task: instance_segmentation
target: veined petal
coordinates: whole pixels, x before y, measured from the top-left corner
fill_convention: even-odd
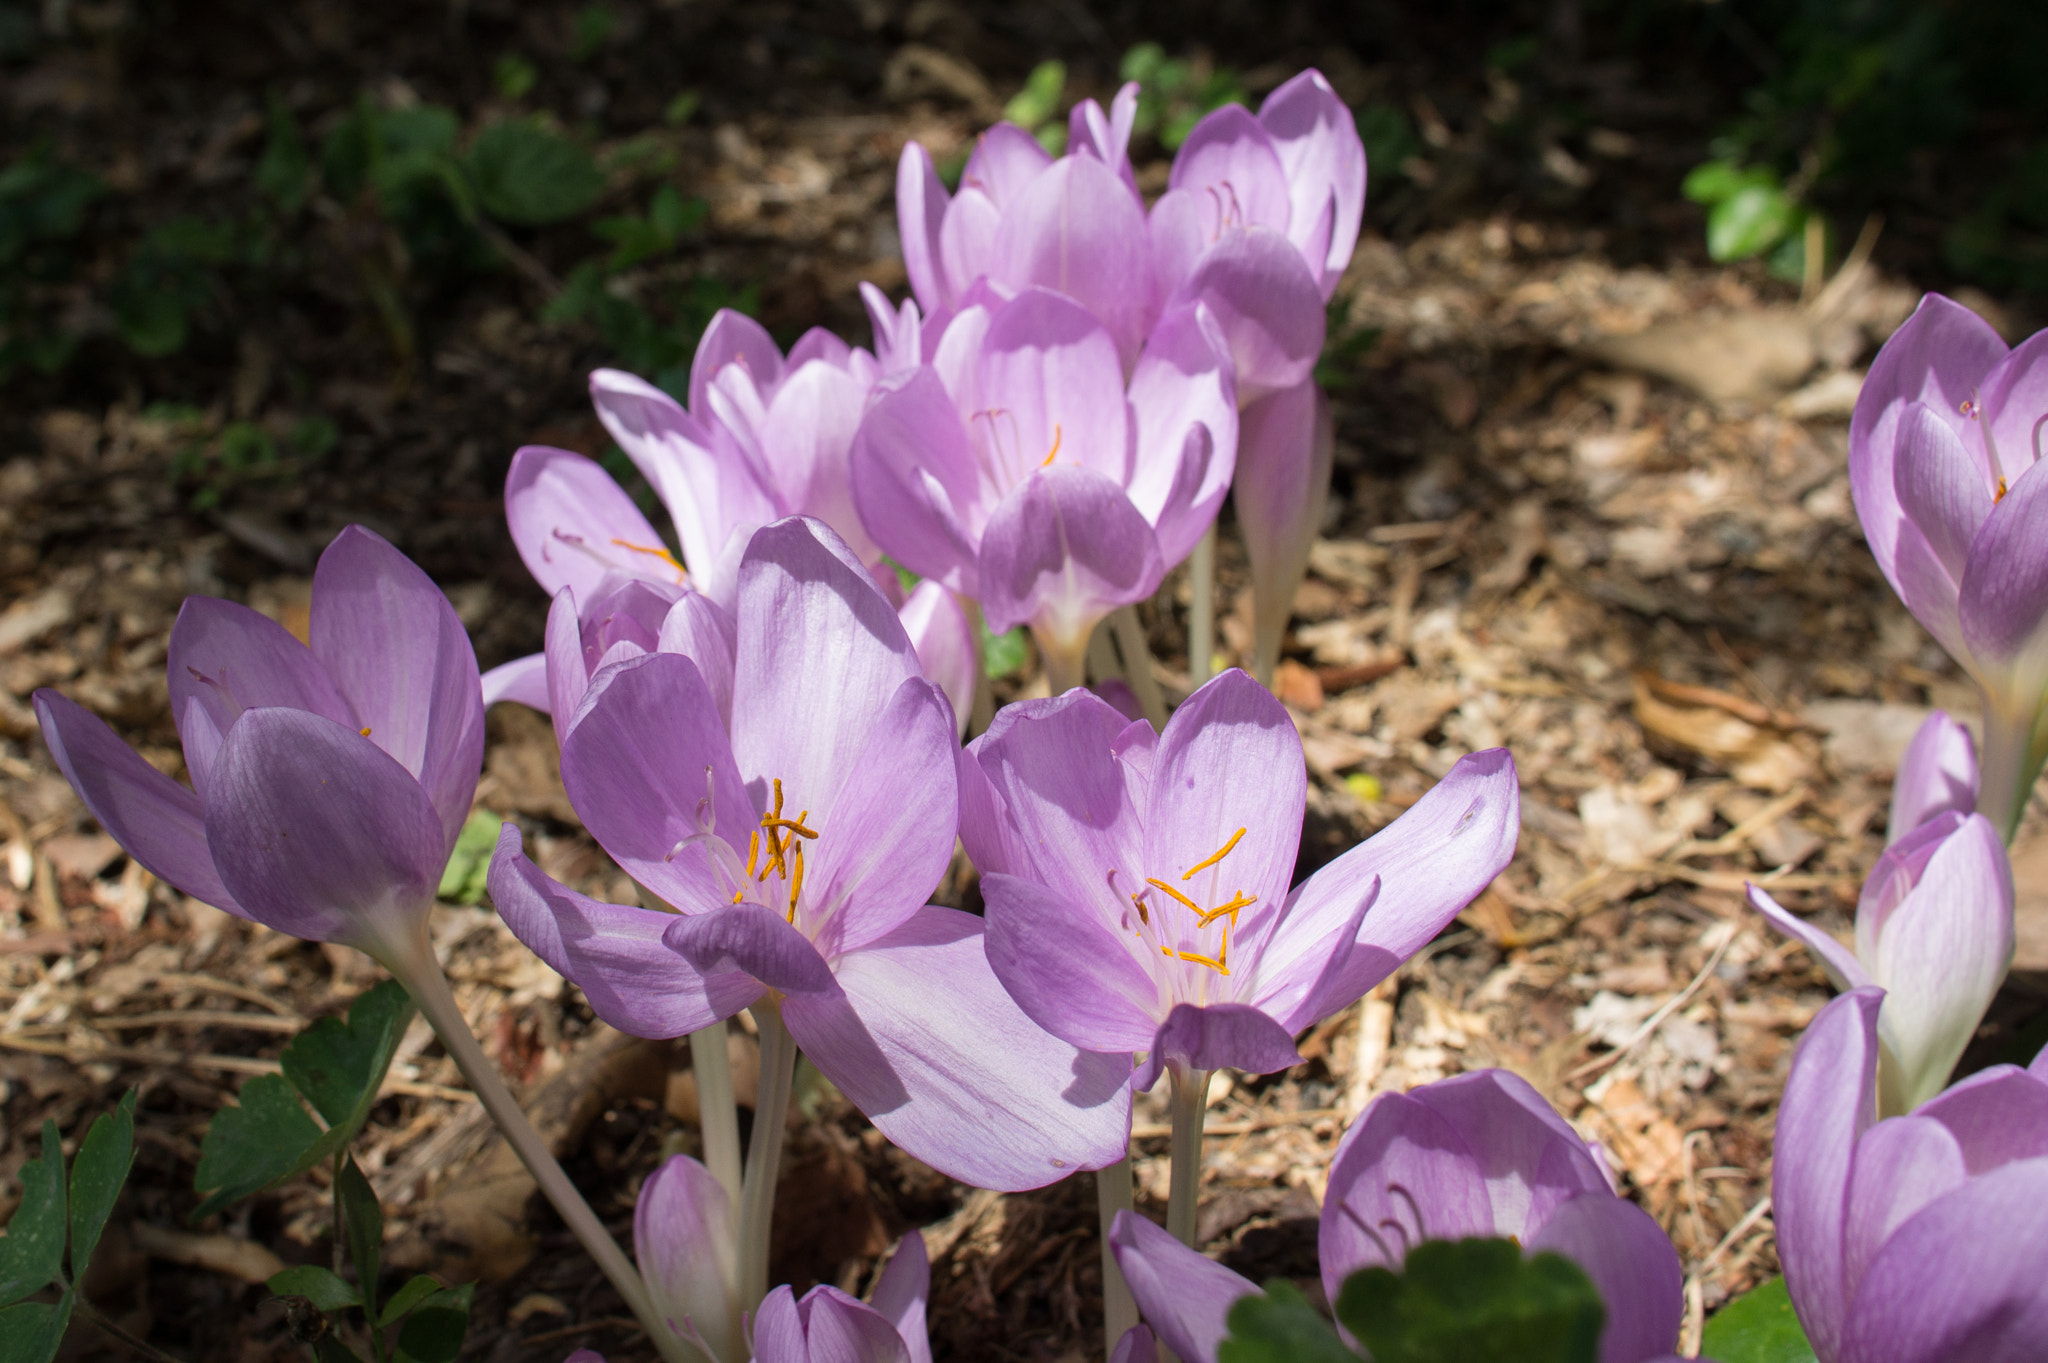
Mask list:
[[[1043,1186],[1079,1169],[1100,1168],[1122,1157],[1128,1145],[1129,1070],[1127,1057],[1086,1054],[1040,1030],[1012,1001],[988,966],[981,920],[954,910],[928,906],[889,936],[840,958],[835,967],[840,993],[793,995],[783,1004],[786,1021],[799,1044],[832,1082],[896,1144],[941,1172],[976,1186],[1011,1192]]]
[[[983,533],[979,565],[980,599],[989,629],[999,632],[1025,622],[1057,639],[1085,641],[1088,631],[1113,609],[1151,596],[1163,576],[1164,566],[1154,531],[1117,483],[1091,470],[1056,464],[1033,471],[996,508]]]
[[[1875,984],[1872,974],[1850,949],[1824,930],[1797,917],[1783,907],[1761,887],[1751,884],[1746,886],[1749,903],[1782,932],[1805,945],[1825,972],[1836,989],[1844,991]]]
[[[579,713],[591,680],[590,665],[583,652],[580,621],[573,589],[565,587],[555,594],[544,627],[543,643],[549,704],[548,709],[559,748],[566,741],[570,726]]]
[[[1874,1257],[1849,1307],[1838,1356],[1843,1363],[2034,1363],[2048,1334],[2048,1283],[2038,1270],[2048,1252],[2048,1219],[2040,1211],[2048,1202],[2048,1157],[2008,1164],[1939,1198],[1897,1228]]]
[[[1033,179],[1014,202],[1005,206],[994,246],[994,265],[988,272],[1015,290],[1038,285],[1070,296],[1096,315],[1108,329],[1126,368],[1135,361],[1150,320],[1151,302],[1148,237],[1143,209],[1126,185],[1105,164],[1090,157],[1064,157]]]
[[[1319,70],[1304,70],[1266,96],[1258,118],[1270,138],[1287,176],[1291,205],[1289,236],[1304,250],[1311,244],[1312,225],[1327,203],[1332,211],[1332,224],[1322,260],[1322,292],[1327,299],[1350,260],[1361,225],[1366,196],[1368,171],[1366,154],[1352,113]]]
[[[1661,1354],[1668,1355],[1676,1345],[1684,1310],[1684,1276],[1676,1250],[1658,1223],[1636,1204],[1604,1190],[1584,1193],[1563,1203],[1526,1241],[1528,1253],[1559,1252],[1582,1268],[1601,1294],[1607,1312],[1598,1355],[1600,1363],[1642,1363]]]
[[[1205,115],[1193,128],[1175,157],[1169,181],[1169,189],[1183,189],[1208,198],[1212,237],[1234,227],[1256,224],[1286,234],[1291,213],[1288,177],[1269,134],[1248,109],[1238,104],[1226,104]],[[1322,261],[1317,261],[1319,279]]]
[[[1148,339],[1129,386],[1129,403],[1137,418],[1136,461],[1128,483],[1128,496],[1158,533],[1163,561],[1173,565],[1185,558],[1213,520],[1230,486],[1240,440],[1236,390],[1228,349],[1219,331],[1198,307],[1180,309],[1162,318]]]
[[[1844,1261],[1846,1200],[1856,1144],[1875,1119],[1880,989],[1859,988],[1834,999],[1820,1011],[1798,1044],[1781,1103],[1776,1132],[1772,1192],[1780,1258],[1797,1314],[1818,1356],[1843,1359],[1843,1331],[1850,1300]]]
[[[2012,484],[2005,498],[1992,508],[1972,543],[1960,585],[1959,614],[1963,640],[1992,701],[2021,708],[2038,707],[2048,683],[2048,537],[2041,532],[2048,519],[2048,460],[2033,465]]]
[[[482,674],[481,685],[483,704],[487,707],[500,701],[514,701],[545,714],[550,713],[550,696],[547,683],[547,661],[545,653],[537,653],[508,661]]]
[[[1240,1298],[1260,1292],[1249,1280],[1186,1246],[1164,1230],[1131,1211],[1120,1211],[1111,1226],[1110,1246],[1144,1316],[1164,1344],[1184,1363],[1216,1363],[1218,1348],[1228,1334],[1227,1315]]]
[[[986,423],[976,435],[991,462],[1013,484],[1032,470],[1051,465],[1088,468],[1121,485],[1131,479],[1136,420],[1127,400],[1115,340],[1094,314],[1073,299],[1043,288],[1026,289],[994,312],[980,350],[977,381],[980,400],[987,405]]]
[[[1955,1136],[1940,1121],[1918,1116],[1903,1116],[1878,1122],[1857,1142],[1847,1191],[1844,1236],[1844,1278],[1852,1301],[1870,1264],[1891,1234],[1926,1205],[1966,1183],[1970,1175]]]
[[[691,592],[676,601],[661,622],[656,644],[657,651],[681,654],[695,663],[717,706],[721,724],[730,727],[736,642],[736,627],[730,613],[702,593]]]
[[[664,542],[623,489],[594,461],[570,451],[527,445],[516,452],[506,479],[507,526],[524,562],[538,584],[552,596],[567,586],[587,598],[609,572],[680,580],[684,574],[669,558]]]
[[[1942,711],[1935,711],[1919,728],[1902,756],[1894,784],[1886,843],[1895,843],[1912,829],[1946,812],[1970,813],[1974,808],[1978,778],[1978,762],[1969,730]]]
[[[1053,158],[1030,133],[1013,123],[1001,122],[989,128],[979,136],[961,174],[960,187],[978,189],[1000,210],[1017,199],[1040,174],[1052,165]]]
[[[680,1153],[664,1161],[643,1183],[634,1214],[634,1257],[659,1315],[710,1343],[719,1359],[738,1359],[743,1351],[738,1315],[735,1210],[724,1186],[698,1161]]]
[[[225,737],[216,760],[206,811],[207,840],[223,884],[252,917],[292,936],[358,946],[388,965],[426,948],[426,923],[448,853],[440,815],[414,776],[373,742],[323,716],[287,708],[248,711]]]
[[[1235,1069],[1254,1075],[1273,1073],[1301,1062],[1291,1035],[1275,1020],[1252,1005],[1229,1002],[1206,1004],[1176,1003],[1159,1026],[1132,1081],[1137,1091],[1150,1091],[1164,1068],[1172,1063],[1191,1070]]]
[[[1410,1091],[1410,1097],[1428,1106],[1458,1130],[1485,1185],[1492,1208],[1494,1233],[1526,1240],[1562,1204],[1582,1194],[1613,1195],[1607,1177],[1576,1133],[1529,1083],[1504,1070],[1491,1069],[1470,1072]]]
[[[1322,521],[1329,490],[1334,447],[1333,417],[1323,389],[1312,377],[1293,387],[1266,395],[1244,409],[1235,474],[1234,505],[1252,571],[1257,645],[1262,667],[1277,662],[1294,597],[1308,566],[1309,548]]]
[[[831,809],[904,680],[920,676],[916,655],[893,608],[841,540],[818,522],[792,517],[755,533],[741,564],[736,623],[732,749],[741,773],[756,786],[756,806],[765,807],[767,783],[780,780],[796,809]],[[928,779],[944,782],[943,768]]]
[[[702,422],[708,411],[708,389],[728,366],[738,366],[749,385],[759,392],[763,401],[784,378],[784,357],[770,335],[758,321],[732,309],[720,308],[705,329],[693,357],[689,387],[689,412]]]
[[[905,144],[899,163],[896,188],[897,212],[902,253],[913,294],[926,313],[933,313],[950,305],[952,299],[939,260],[939,234],[950,199],[924,146],[914,141]]]
[[[1422,1240],[1498,1235],[1485,1180],[1460,1131],[1417,1096],[1389,1092],[1375,1096],[1343,1136],[1331,1165],[1318,1239],[1322,1278],[1327,1297],[1334,1301],[1345,1279],[1362,1268],[1377,1266],[1399,1272],[1407,1254]]]
[[[741,972],[786,995],[836,994],[830,969],[813,944],[773,910],[751,902],[728,905],[707,913],[670,916],[664,926],[662,942],[698,970],[710,976]]]
[[[1144,945],[1130,941],[1110,923],[1097,902],[1074,903],[1043,885],[1011,875],[993,873],[982,876],[989,963],[1005,989],[1031,1019],[1050,1033],[1086,1051],[1127,1053],[1150,1050],[1161,1021],[1160,988],[1155,973],[1137,958]]]
[[[509,823],[502,829],[489,874],[490,897],[506,927],[554,970],[579,987],[599,1019],[631,1035],[664,1039],[701,1030],[759,999],[763,986],[738,969],[706,974],[664,944],[662,935],[676,915],[591,899],[551,880],[523,855],[519,830]]]
[[[830,1285],[820,1285],[805,1295],[807,1341],[811,1363],[909,1363],[910,1355],[905,1342],[888,1319],[874,1309]]]
[[[188,771],[201,800],[209,793],[211,768],[222,738],[245,710],[261,707],[287,707],[316,713],[352,728],[360,728],[354,710],[315,655],[274,620],[238,603],[195,595],[184,600],[171,633],[166,667],[172,716],[179,729]]]
[[[981,524],[986,518],[984,500],[993,505],[994,488],[980,488],[973,449],[954,403],[935,370],[927,367],[915,370],[894,387],[879,390],[859,428],[849,460],[852,497],[864,524],[871,527],[879,546],[903,566],[971,598],[979,592],[976,570]]]
[[[2048,333],[2038,332],[1998,361],[1981,381],[1977,430],[1986,455],[1993,456],[1994,477],[2002,475],[2010,482],[2043,457],[2042,415],[2048,415]]]
[[[757,827],[757,813],[734,761],[714,700],[691,661],[677,654],[656,653],[625,663],[596,678],[562,745],[561,771],[567,794],[590,833],[635,880],[683,913],[701,913],[729,904],[745,873],[738,849]]]
[[[1965,1077],[1915,1111],[1913,1115],[1938,1121],[1954,1135],[1968,1171],[1973,1177],[2013,1161],[2048,1158],[2048,1086],[2037,1075],[2013,1066],[1995,1066]]]
[[[771,1290],[760,1306],[753,1324],[754,1363],[811,1363],[803,1316],[793,1291],[788,1285],[782,1285]]]
[[[981,666],[971,623],[958,598],[940,582],[928,580],[919,583],[897,612],[913,647],[924,675],[941,688],[954,714],[956,738],[963,735],[972,709]]]
[[[484,715],[477,661],[468,636],[451,603],[425,572],[380,537],[357,525],[343,530],[322,555],[313,578],[309,646],[350,704],[362,733],[412,773],[438,811],[446,839],[444,857],[467,818],[483,761]]]
[[[891,1322],[907,1348],[911,1363],[932,1363],[927,1320],[930,1274],[929,1259],[921,1232],[914,1229],[903,1236],[875,1283],[871,1293],[871,1306]]]
[[[849,463],[851,445],[862,420],[869,388],[844,370],[817,360],[792,370],[773,397],[760,432],[764,454],[788,494],[791,509],[820,520],[833,528],[864,563],[876,561],[882,555],[862,524],[852,500]]]
[[[213,863],[205,832],[205,811],[199,796],[150,765],[97,717],[50,688],[38,690],[32,699],[44,739],[55,763],[92,815],[138,864],[182,892],[245,919],[255,917],[229,893]]]
[[[1984,378],[2007,353],[2007,347],[1990,326],[1970,310],[1938,294],[1925,294],[1914,314],[1888,339],[1871,365],[1856,404],[1850,430],[1850,475],[1852,496],[1868,542],[1882,570],[1894,581],[1898,530],[1905,520],[1895,489],[1896,444],[1903,409],[1908,403],[1923,402],[1952,426],[1959,437],[1968,437],[1962,404],[1975,401]]]
[[[1325,340],[1326,318],[1318,280],[1293,244],[1272,228],[1255,226],[1228,231],[1205,251],[1165,305],[1168,312],[1184,304],[1206,303],[1229,346],[1235,369],[1238,403],[1246,406],[1269,393],[1295,387],[1309,379]]]
[[[983,190],[965,185],[947,206],[938,237],[940,265],[956,303],[966,292],[982,284],[991,270],[996,268],[996,242],[1001,229],[1003,213]]]
[[[1919,529],[1933,553],[1952,579],[1960,580],[1972,540],[1992,510],[1994,489],[1973,461],[1949,421],[1922,403],[1909,403],[1900,412],[1894,472],[1895,490],[1902,513]]]

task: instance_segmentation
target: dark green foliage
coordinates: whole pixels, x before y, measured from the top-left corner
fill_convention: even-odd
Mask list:
[[[1724,1363],[1812,1363],[1816,1356],[1801,1327],[1782,1278],[1772,1279],[1728,1303],[1706,1322],[1702,1343],[1702,1354]]]
[[[56,159],[46,151],[38,151],[0,170],[0,383],[22,368],[50,374],[68,362],[81,339],[62,322],[64,286],[70,284],[78,264],[74,247],[91,204],[105,192],[99,179]]]
[[[1169,57],[1158,43],[1141,43],[1126,52],[1119,65],[1121,79],[1139,82],[1141,87],[1134,131],[1138,134],[1156,133],[1161,145],[1169,151],[1177,150],[1204,115],[1224,105],[1248,103],[1236,72],[1226,67],[1209,68],[1205,65]]]
[[[1331,1325],[1310,1306],[1299,1290],[1282,1279],[1268,1284],[1263,1295],[1251,1294],[1234,1303],[1227,1318],[1230,1333],[1218,1348],[1218,1363],[1358,1363],[1358,1356],[1341,1342]]]
[[[1525,1257],[1512,1240],[1473,1238],[1456,1241],[1423,1241],[1410,1252],[1399,1275],[1382,1268],[1363,1269],[1346,1280],[1336,1300],[1337,1318],[1367,1347],[1376,1363],[1594,1363],[1605,1313],[1600,1296],[1581,1268],[1554,1252]]]
[[[0,1239],[0,1303],[12,1303],[56,1281],[61,1274],[67,1231],[67,1204],[61,1140],[54,1121],[44,1122],[41,1157],[24,1165],[19,1173],[24,1195],[7,1225],[7,1235]]]
[[[83,1276],[132,1166],[136,1092],[130,1089],[112,1112],[99,1116],[84,1137],[73,1160],[67,1189],[61,1140],[54,1121],[43,1124],[41,1156],[21,1167],[22,1197],[0,1238],[0,1343],[0,1363],[47,1363],[55,1357],[78,1301],[76,1280]],[[22,1300],[54,1286],[61,1294],[56,1302]],[[67,1239],[70,1246],[70,1276],[63,1273]]]
[[[477,202],[485,213],[503,222],[526,227],[570,220],[590,207],[604,188],[603,176],[587,152],[534,120],[516,119],[493,124],[478,134],[463,164],[475,188]]]

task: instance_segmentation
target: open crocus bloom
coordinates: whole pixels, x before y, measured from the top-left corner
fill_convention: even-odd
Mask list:
[[[1366,196],[1367,162],[1354,118],[1319,71],[1305,70],[1270,94],[1256,117],[1240,105],[1224,105],[1197,123],[1175,158],[1167,192],[1153,207],[1150,223],[1156,291],[1163,309],[1198,299],[1208,303],[1229,341],[1243,404],[1308,380],[1324,340],[1324,306],[1350,259],[1359,234]]]
[[[1135,1082],[1149,1089],[1164,1065],[1267,1073],[1297,1062],[1294,1034],[1353,1002],[1429,940],[1508,864],[1519,826],[1514,764],[1504,749],[1469,755],[1399,820],[1290,891],[1305,802],[1305,769],[1299,738],[1283,706],[1244,673],[1232,669],[1195,692],[1158,735],[1086,691],[1007,707],[961,757],[962,839],[983,875],[990,961],[1024,1011],[1057,1036],[1092,1052],[1145,1053]]]
[[[1967,813],[1974,809],[1979,781],[1975,745],[1968,730],[1943,711],[1936,710],[1922,723],[1903,755],[1895,777],[1886,840],[1888,844],[1896,843],[1908,832],[1940,814],[1952,811]]]
[[[1772,1185],[1773,1211],[1787,1289],[1820,1363],[2035,1363],[2048,1336],[2048,1215],[2048,1051],[2025,1070],[2002,1064],[1970,1076],[1908,1114],[1876,1121],[1881,990],[1861,987],[1824,1007],[1798,1044],[1778,1115]]]
[[[581,986],[599,1016],[628,1033],[661,1038],[695,1031],[771,994],[802,1051],[895,1142],[946,1173],[987,1188],[1031,1188],[1120,1157],[1128,1119],[1127,1066],[1076,1051],[1033,1025],[996,982],[983,949],[981,919],[924,903],[951,860],[957,807],[954,719],[944,695],[924,677],[897,616],[849,549],[819,523],[794,518],[758,531],[740,565],[729,726],[695,658],[662,650],[615,662],[593,679],[561,751],[564,786],[589,831],[647,892],[675,912],[599,903],[552,882],[521,855],[517,830],[506,828],[489,883],[505,922],[553,968]]]
[[[1789,913],[1760,887],[1749,886],[1749,901],[1778,928],[1806,944],[1839,990],[1875,985],[1887,991],[1879,1025],[1883,1053],[1881,1107],[1887,1116],[1912,1110],[1941,1090],[2005,977],[2015,949],[2014,886],[2005,847],[1987,818],[1948,810],[1918,825],[1885,850],[1864,885],[1857,911],[1853,953],[1821,929]]]
[[[51,689],[33,699],[49,751],[88,809],[139,864],[189,896],[297,937],[357,945],[404,977],[404,966],[430,962],[425,927],[442,871],[469,810],[483,757],[483,711],[475,655],[450,603],[424,572],[373,532],[351,525],[321,555],[312,590],[309,648],[268,617],[230,601],[188,597],[171,634],[167,669],[171,707],[193,786],[189,790],[154,769],[96,718]]]
[[[1332,1163],[1318,1241],[1326,1299],[1335,1301],[1347,1276],[1375,1265],[1399,1272],[1409,1250],[1425,1238],[1512,1237],[1530,1254],[1553,1251],[1578,1263],[1601,1293],[1606,1309],[1599,1363],[1642,1363],[1671,1356],[1683,1312],[1682,1273],[1675,1249],[1648,1213],[1617,1195],[1598,1157],[1526,1082],[1503,1071],[1472,1072],[1401,1094],[1380,1094],[1347,1132]],[[1161,1341],[1186,1363],[1214,1363],[1235,1301],[1259,1290],[1247,1279],[1186,1246],[1145,1219],[1125,1211],[1113,1223],[1111,1246],[1146,1319]]]
[[[691,639],[722,619],[729,638],[729,589],[723,606],[674,560],[631,498],[600,466],[578,453],[528,446],[516,454],[506,482],[507,517],[514,541],[535,580],[554,597],[544,652],[504,664],[484,676],[485,703],[512,699],[552,715],[560,735],[599,664],[657,648],[670,611],[682,612],[670,629]],[[940,684],[963,721],[971,704],[978,665],[971,625],[960,603],[937,582],[922,582],[906,596],[884,566],[875,577],[894,602],[929,678]],[[759,522],[735,533],[733,548],[742,547]],[[656,390],[652,390],[685,423],[690,418]],[[848,509],[841,518],[859,524]]]
[[[2048,476],[2039,472],[2048,412],[2048,331],[2010,350],[1981,317],[1940,295],[1929,294],[1880,351],[1861,390],[1851,427],[1850,485],[1867,540],[1883,572],[1916,618],[1981,685],[1986,703],[1983,783],[1978,806],[2009,839],[2048,749],[2048,726],[2041,721],[2048,688]]]
[[[930,1274],[928,1257],[920,1234],[913,1230],[902,1239],[876,1284],[867,1304],[830,1285],[816,1286],[799,1299],[788,1285],[777,1287],[764,1299],[754,1324],[754,1363],[932,1363],[926,1318]]]
[[[1094,625],[1113,609],[1151,595],[1167,568],[1186,556],[1214,516],[1231,476],[1238,427],[1228,363],[1201,308],[1187,308],[1164,319],[1152,334],[1126,387],[1111,333],[1091,312],[1064,295],[1033,287],[1006,302],[978,293],[949,322],[929,364],[879,387],[852,452],[854,496],[863,518],[895,561],[978,602],[992,631],[1027,622],[1051,659],[1076,665]]]
[[[1322,1280],[1331,1301],[1351,1272],[1375,1265],[1397,1270],[1418,1241],[1478,1236],[1514,1238],[1529,1254],[1552,1250],[1579,1264],[1600,1292],[1607,1309],[1599,1356],[1601,1363],[1635,1363],[1672,1353],[1683,1312],[1682,1271],[1672,1243],[1646,1211],[1617,1195],[1603,1163],[1527,1082],[1504,1070],[1481,1070],[1373,1100],[1343,1137],[1332,1164],[1319,1237]]]

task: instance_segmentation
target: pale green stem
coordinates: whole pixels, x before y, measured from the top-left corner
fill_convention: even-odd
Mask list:
[[[1105,1356],[1114,1352],[1117,1343],[1128,1330],[1139,1323],[1139,1310],[1111,1249],[1110,1235],[1117,1212],[1133,1209],[1133,1188],[1129,1153],[1116,1163],[1096,1171],[1101,1247],[1105,1326]]]
[[[1197,686],[1209,679],[1215,650],[1215,615],[1214,586],[1218,533],[1216,525],[1212,522],[1197,544],[1189,560],[1190,596],[1188,643],[1190,680]]]
[[[424,945],[401,962],[385,961],[406,987],[482,1105],[560,1215],[611,1282],[666,1361],[684,1363],[697,1357],[668,1327],[654,1307],[638,1272],[566,1175],[471,1032],[439,966]]]
[[[1177,1065],[1169,1068],[1171,1090],[1170,1182],[1166,1230],[1185,1245],[1194,1246],[1197,1200],[1202,1171],[1203,1129],[1211,1070],[1184,1070]]]
[[[1156,730],[1163,730],[1168,718],[1164,696],[1151,668],[1153,660],[1135,606],[1126,604],[1109,617],[1124,664],[1124,673],[1146,717]]]
[[[736,1103],[725,1024],[723,1020],[689,1034],[704,1152],[704,1165],[725,1189],[734,1207],[738,1207],[742,1192],[741,1162]]]
[[[2036,716],[2016,717],[1988,700],[1984,710],[1984,740],[1980,760],[1980,780],[1976,811],[1990,819],[2009,845],[2014,837],[2043,764],[2044,749],[2037,735]]]
[[[1052,696],[1058,696],[1085,683],[1085,664],[1088,635],[1084,633],[1079,640],[1054,639],[1034,628],[1033,635]]]
[[[1124,670],[1119,661],[1117,649],[1112,643],[1106,620],[1091,632],[1085,653],[1086,671],[1094,682],[1099,683],[1110,678],[1124,676]]]
[[[983,619],[978,602],[956,593],[955,597],[967,615],[976,653],[976,682],[971,707],[967,737],[972,738],[986,731],[993,718],[994,706],[992,679],[987,672],[987,652],[982,643]]]
[[[741,1313],[754,1313],[768,1291],[768,1269],[773,1207],[797,1050],[776,1003],[764,1001],[750,1008],[760,1035],[760,1076],[739,1219],[739,1302]]]

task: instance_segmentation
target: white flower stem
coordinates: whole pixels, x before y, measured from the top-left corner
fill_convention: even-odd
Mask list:
[[[1147,719],[1156,730],[1164,730],[1168,717],[1164,696],[1152,669],[1153,659],[1134,605],[1127,605],[1113,612],[1110,619],[1126,677]]]
[[[1166,1229],[1184,1244],[1194,1247],[1197,1201],[1202,1169],[1203,1131],[1211,1070],[1184,1070],[1176,1065],[1170,1067],[1171,1099],[1170,1183]]]
[[[706,1167],[725,1189],[735,1208],[739,1204],[742,1192],[741,1162],[736,1103],[725,1024],[722,1020],[689,1035]]]
[[[1984,740],[1980,760],[1980,777],[1976,811],[1991,820],[2008,845],[2014,837],[2042,765],[2042,748],[2037,739],[2037,715],[2012,715],[2003,707],[1989,702],[1984,707]]]
[[[1215,609],[1214,594],[1218,531],[1213,521],[1195,547],[1189,560],[1190,596],[1188,643],[1190,681],[1198,686],[1210,678],[1215,649]]]
[[[673,1363],[687,1363],[696,1356],[668,1327],[655,1309],[638,1272],[565,1173],[473,1035],[430,949],[406,953],[407,960],[385,960],[408,990],[485,1109],[562,1218],[597,1263],[665,1359]]]
[[[1118,1342],[1127,1331],[1139,1323],[1139,1310],[1111,1249],[1110,1233],[1117,1213],[1133,1209],[1132,1172],[1128,1152],[1122,1159],[1096,1172],[1102,1262],[1105,1332],[1105,1357],[1113,1353]]]
[[[797,1051],[777,1004],[765,999],[749,1009],[757,1024],[760,1043],[760,1074],[745,1178],[740,1203],[739,1236],[739,1302],[741,1313],[755,1313],[767,1292],[773,1206]]]

